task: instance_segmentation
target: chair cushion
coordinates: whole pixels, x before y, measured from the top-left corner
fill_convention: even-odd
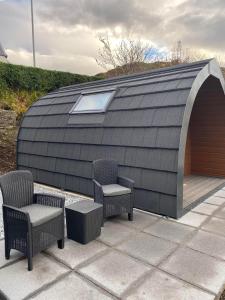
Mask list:
[[[117,184],[112,184],[108,185],[103,185],[102,187],[104,196],[117,196],[131,193],[131,189]]]
[[[37,226],[42,224],[58,216],[63,212],[62,208],[60,208],[48,206],[37,204],[31,204],[33,205],[25,206],[20,208],[23,212],[27,212],[29,214],[31,223],[32,223],[32,226]]]

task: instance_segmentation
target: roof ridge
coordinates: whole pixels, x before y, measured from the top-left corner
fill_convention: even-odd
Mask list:
[[[123,79],[131,79],[140,77],[146,75],[146,76],[150,75],[149,76],[166,72],[167,71],[174,71],[185,68],[190,67],[202,66],[202,67],[208,64],[212,59],[208,59],[206,60],[198,61],[198,62],[179,64],[173,66],[161,68],[156,69],[143,72],[115,77],[107,79],[105,79],[94,81],[82,83],[71,85],[60,88],[53,92],[68,90],[69,89],[89,86],[90,85],[100,85],[101,83],[105,83],[116,82]]]

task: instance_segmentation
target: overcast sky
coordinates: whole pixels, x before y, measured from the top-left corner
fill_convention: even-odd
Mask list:
[[[171,49],[180,39],[184,47],[205,51],[208,56],[225,55],[225,0],[105,0],[34,0],[35,27],[37,58],[37,65],[44,68],[68,71],[76,73],[94,74],[103,70],[94,62],[100,46],[97,35],[107,33],[115,40],[129,36],[139,39],[147,40],[159,49]],[[19,64],[32,65],[32,55],[30,15],[30,0],[0,0],[0,41],[5,48],[10,62]]]

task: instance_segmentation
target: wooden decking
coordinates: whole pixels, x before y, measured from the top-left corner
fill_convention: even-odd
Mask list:
[[[225,184],[225,178],[209,177],[205,176],[189,175],[187,176],[186,177],[185,175],[183,187],[184,185],[183,192],[183,208],[187,207],[196,201],[200,198],[209,193],[218,187],[224,184]]]

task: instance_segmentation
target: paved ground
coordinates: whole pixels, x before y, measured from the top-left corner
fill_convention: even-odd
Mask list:
[[[115,218],[105,223],[100,238],[86,245],[81,245],[69,240],[65,244],[65,248],[61,250],[54,246],[47,251],[35,257],[34,262],[34,269],[31,273],[27,271],[27,261],[21,257],[19,253],[14,250],[10,261],[4,261],[4,240],[0,240],[0,289],[4,295],[13,300],[27,299],[40,300],[100,300],[111,299],[142,300],[146,299],[151,300],[211,300],[218,296],[225,284],[225,189],[218,192],[185,216],[177,221],[142,212],[135,210],[134,222],[128,222],[126,217]],[[80,200],[78,196],[66,193],[67,203]],[[36,190],[45,190],[44,187],[36,186]],[[0,299],[6,299],[1,295]]]

